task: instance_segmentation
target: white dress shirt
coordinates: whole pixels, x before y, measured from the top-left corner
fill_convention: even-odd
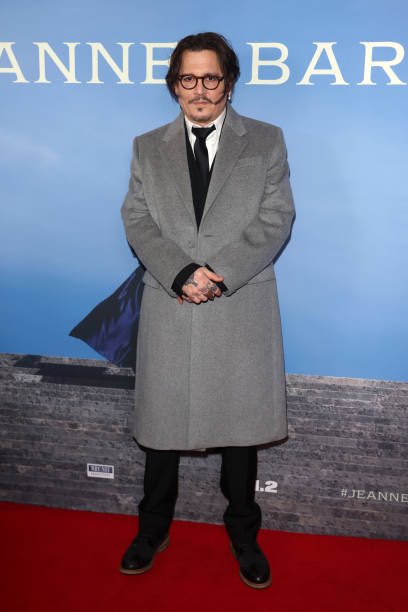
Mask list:
[[[217,152],[223,124],[226,114],[227,109],[225,107],[221,114],[213,121],[206,125],[201,125],[193,123],[185,116],[185,119],[189,140],[194,153],[194,146],[196,138],[192,131],[192,127],[210,127],[214,125],[216,129],[209,134],[205,141],[207,146],[209,162],[209,167],[211,167]]]

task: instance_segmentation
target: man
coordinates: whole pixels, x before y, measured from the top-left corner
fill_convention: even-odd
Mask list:
[[[226,40],[216,33],[204,33],[188,36],[179,42],[172,55],[166,79],[170,93],[177,99],[182,111],[175,121],[135,139],[129,190],[121,210],[128,241],[146,269],[137,343],[134,437],[146,452],[144,496],[139,505],[139,532],[122,559],[121,572],[131,574],[143,573],[151,567],[155,554],[166,548],[177,495],[180,450],[219,448],[222,456],[220,487],[229,503],[223,517],[243,582],[254,588],[265,588],[272,582],[269,565],[256,540],[261,523],[261,511],[254,499],[257,470],[256,446],[286,437],[287,433],[285,385],[280,322],[273,262],[289,237],[294,212],[284,140],[280,128],[237,115],[230,104],[233,88],[239,74],[238,59]]]

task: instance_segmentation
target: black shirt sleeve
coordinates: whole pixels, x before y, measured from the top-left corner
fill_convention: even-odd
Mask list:
[[[215,282],[216,285],[220,288],[222,292],[228,291],[228,289],[224,282],[220,281],[221,282]],[[215,272],[207,262],[205,265],[210,271]]]
[[[193,263],[184,267],[176,276],[174,280],[171,289],[181,297],[183,292],[182,293],[182,288],[189,276],[194,273],[195,270],[201,267],[199,264]],[[221,289],[222,292],[229,290],[222,281],[214,283]],[[213,272],[215,271],[207,264],[204,265]]]
[[[174,280],[171,289],[181,297],[182,295],[182,288],[186,281],[193,272],[197,269],[203,266],[195,263],[191,263],[184,267],[180,271],[176,276]]]

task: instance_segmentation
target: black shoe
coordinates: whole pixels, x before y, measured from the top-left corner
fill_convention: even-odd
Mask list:
[[[146,572],[152,567],[154,558],[156,553],[164,551],[169,544],[169,536],[167,533],[163,538],[158,538],[150,534],[139,533],[130,545],[123,556],[120,568],[120,572],[124,574],[140,574]]]
[[[268,587],[272,580],[268,561],[257,543],[241,545],[238,544],[234,546],[231,542],[231,548],[233,553],[239,564],[240,572],[240,576],[243,582],[252,588],[261,589]]]

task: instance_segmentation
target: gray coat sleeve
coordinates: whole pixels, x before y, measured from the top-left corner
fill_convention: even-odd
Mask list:
[[[190,264],[195,263],[173,240],[162,236],[160,229],[152,217],[144,195],[138,152],[138,140],[137,137],[134,141],[134,153],[131,165],[131,174],[128,192],[121,208],[121,213],[126,233],[126,238],[140,260],[147,269],[173,298],[177,296],[171,287],[176,276],[181,269]]]
[[[213,255],[207,258],[207,263],[219,274],[223,276],[228,289],[223,295],[229,296],[260,272],[275,259],[289,237],[295,212],[292,194],[289,179],[289,169],[287,159],[287,153],[282,130],[277,127],[277,137],[272,148],[269,166],[267,172],[263,196],[257,214],[250,222],[237,239],[223,247]]]

